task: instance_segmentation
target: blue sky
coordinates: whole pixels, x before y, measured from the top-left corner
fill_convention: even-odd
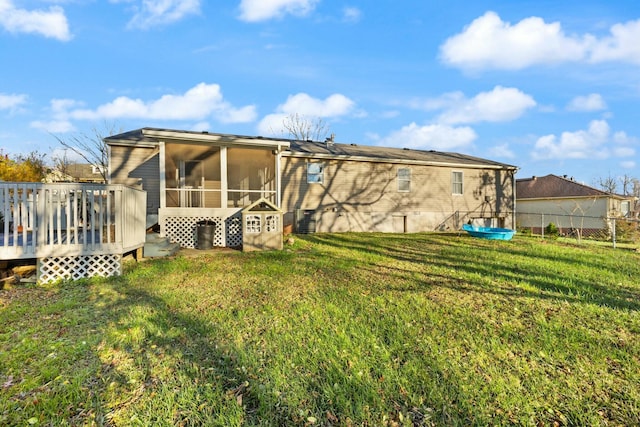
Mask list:
[[[600,177],[627,175],[640,179],[640,1],[473,1],[382,0],[374,1],[302,0],[239,0],[217,1],[182,0],[38,1],[0,0],[0,149],[10,154],[44,151],[49,159],[62,153],[54,135],[62,139],[112,127],[124,131],[146,126],[250,135],[281,136],[283,117],[293,113],[326,121],[338,142],[453,151],[487,158],[519,166],[518,178],[548,174],[567,175],[591,185]]]

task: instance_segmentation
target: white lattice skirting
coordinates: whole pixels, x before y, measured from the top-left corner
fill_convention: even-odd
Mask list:
[[[164,228],[166,236],[172,241],[178,243],[181,247],[188,248],[195,248],[197,243],[196,231],[197,223],[204,220],[212,221],[215,225],[215,230],[213,238],[213,245],[223,247],[234,247],[242,245],[242,219],[240,214],[236,214],[225,218],[210,216],[171,216],[164,218]]]
[[[113,276],[121,274],[121,255],[115,254],[99,255],[77,256],[43,258],[38,260],[38,281],[41,283],[53,282],[59,280],[74,280],[96,276],[105,277]]]

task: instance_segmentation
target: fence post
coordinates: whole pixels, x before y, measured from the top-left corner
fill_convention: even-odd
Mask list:
[[[615,250],[616,246],[616,218],[610,218],[612,222],[612,237],[613,247]]]
[[[544,220],[544,213],[542,213],[541,216],[541,234],[543,240],[544,238],[545,227]]]

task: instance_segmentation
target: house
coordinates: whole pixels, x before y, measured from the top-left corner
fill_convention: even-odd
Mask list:
[[[494,226],[514,226],[514,190],[517,167],[471,156],[453,153],[335,143],[331,140],[320,142],[150,128],[144,128],[105,138],[110,154],[110,182],[138,186],[147,191],[147,223],[158,223],[161,234],[186,247],[195,247],[195,226],[200,221],[210,221],[216,224],[214,244],[218,246],[240,246],[242,242],[242,209],[263,198],[282,212],[284,228],[292,228],[298,232],[342,232],[349,231],[412,232],[459,229],[464,221]]]
[[[540,234],[545,227],[552,223],[557,226],[562,234],[580,230],[581,235],[587,236],[604,230],[608,231],[610,226],[608,219],[613,217],[620,218],[629,216],[633,205],[633,197],[613,194],[576,182],[573,178],[551,174],[544,176],[516,180],[516,189],[517,211],[516,221],[518,227],[530,229],[533,233]]]
[[[45,182],[51,183],[56,182],[68,182],[91,183],[106,183],[100,166],[90,164],[76,163],[65,165],[63,167],[57,166],[49,172],[45,178]]]

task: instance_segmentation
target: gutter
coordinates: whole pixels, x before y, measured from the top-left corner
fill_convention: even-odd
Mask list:
[[[321,154],[314,154],[291,152],[286,151],[282,153],[283,157],[303,158],[329,160],[347,160],[363,162],[378,163],[388,163],[412,165],[434,166],[441,167],[454,167],[480,169],[510,170],[517,171],[518,167],[513,166],[501,165],[475,164],[471,163],[461,163],[430,161],[425,161],[406,159],[382,158],[377,158],[360,156]]]

